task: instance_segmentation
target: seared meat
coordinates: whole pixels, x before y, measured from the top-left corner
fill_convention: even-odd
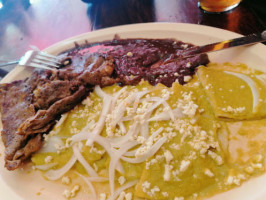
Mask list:
[[[85,87],[81,85],[77,91],[76,91],[72,94],[64,93],[67,95],[63,96],[61,95],[62,98],[58,100],[54,103],[46,110],[38,110],[36,114],[32,117],[29,118],[23,122],[20,126],[18,130],[18,133],[24,135],[29,135],[37,133],[46,133],[51,127],[55,122],[54,122],[57,117],[63,113],[68,111],[70,110],[76,105],[83,100],[86,95],[87,95],[87,91]],[[57,97],[53,99],[58,99],[58,97]]]
[[[50,130],[55,123],[55,119],[59,118],[61,114],[70,110],[85,98],[91,90],[93,85],[97,84],[102,85],[112,85],[115,81],[111,77],[114,69],[112,57],[106,59],[97,55],[92,55],[87,58],[82,70],[77,71],[75,66],[71,65],[61,70],[35,70],[31,77],[23,81],[18,81],[8,84],[4,84],[0,86],[0,105],[3,125],[2,136],[6,150],[5,157],[7,169],[12,170],[17,168],[33,153],[39,150],[42,145],[42,135]]]
[[[3,127],[2,134],[2,139],[4,143],[5,147],[5,152],[6,166],[9,170],[17,168],[20,164],[22,160],[13,159],[16,152],[20,149],[24,148],[27,143],[29,139],[28,136],[18,134],[18,128],[24,121],[30,117],[34,116],[35,112],[34,106],[31,104],[32,98],[32,91],[28,84],[28,80],[24,81],[16,81],[12,83],[8,84],[4,84],[0,86],[0,91],[1,115]],[[39,144],[39,149],[41,146]]]

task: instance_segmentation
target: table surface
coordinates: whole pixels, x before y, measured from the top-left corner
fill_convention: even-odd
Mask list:
[[[0,0],[0,62],[17,59],[33,46],[43,49],[53,44],[69,37],[103,28],[126,24],[152,22],[175,22],[201,24],[220,28],[246,35],[256,32],[261,32],[266,29],[266,8],[265,4],[258,5],[264,0],[243,0],[238,7],[228,12],[217,14],[206,13],[197,6],[197,0]],[[10,66],[0,69],[0,79],[9,71],[15,66]]]

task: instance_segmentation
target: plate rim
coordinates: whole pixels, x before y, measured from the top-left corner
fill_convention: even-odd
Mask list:
[[[131,30],[133,28],[137,27],[141,29],[140,31],[143,31],[143,29],[158,30],[158,26],[166,29],[164,30],[178,31],[182,28],[184,28],[185,32],[190,31],[194,33],[195,31],[195,27],[199,27],[199,33],[204,33],[208,32],[210,33],[220,31],[225,39],[230,39],[233,37],[241,37],[242,35],[237,33],[219,28],[203,25],[196,24],[180,23],[158,22],[154,23],[141,23],[137,24],[123,25],[96,30],[91,32],[88,32],[71,37],[58,42],[42,50],[49,53],[51,52],[55,52],[59,47],[62,48],[62,43],[64,43],[64,46],[72,44],[73,45],[75,40],[81,40],[85,41],[85,38],[90,37],[88,38],[103,36],[107,34],[114,34],[115,32]],[[13,78],[25,70],[25,67],[18,66],[7,74],[0,82],[1,83],[5,82],[9,82],[16,79]],[[17,195],[17,193],[11,188],[9,186],[4,180],[0,174],[0,184],[5,185],[12,194],[11,195],[16,196],[18,200],[22,199],[22,197]],[[265,45],[258,43],[260,44],[256,44],[256,48],[261,49],[265,51],[266,47]],[[262,196],[266,196],[266,192],[265,194]]]

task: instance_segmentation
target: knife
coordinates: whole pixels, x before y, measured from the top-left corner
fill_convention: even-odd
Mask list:
[[[251,44],[257,43],[266,41],[266,30],[261,33],[254,33],[243,37],[227,40],[215,43],[205,45],[201,46],[197,46],[186,49],[179,52],[180,58],[168,60],[167,63],[170,61],[171,63],[173,60],[177,60],[189,57],[192,57],[196,55],[205,53],[217,51],[233,47],[241,46]]]

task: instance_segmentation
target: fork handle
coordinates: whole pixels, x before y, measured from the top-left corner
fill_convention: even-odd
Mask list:
[[[1,67],[12,65],[17,64],[20,62],[18,61],[10,61],[12,62],[3,63],[5,64],[0,64],[0,68]]]

